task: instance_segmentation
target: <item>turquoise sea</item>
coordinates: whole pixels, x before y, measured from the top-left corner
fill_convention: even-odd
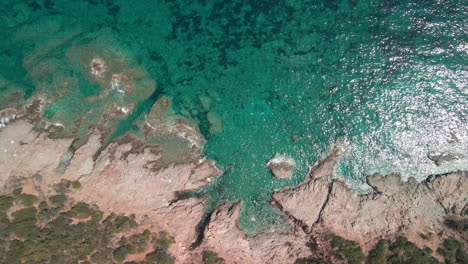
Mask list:
[[[338,143],[346,150],[335,171],[335,177],[345,179],[349,186],[363,192],[371,191],[365,182],[366,175],[396,173],[421,180],[430,175],[468,169],[468,7],[463,0],[444,1],[328,0],[319,1],[241,0],[232,1],[206,0],[193,1],[131,0],[1,0],[0,8],[0,109],[19,106],[37,95],[49,102],[43,114],[50,122],[64,124],[65,130],[55,136],[79,135],[75,147],[82,145],[90,130],[99,125],[112,131],[110,140],[129,132],[135,133],[154,103],[164,95],[172,98],[174,112],[196,123],[207,141],[203,155],[214,160],[225,173],[211,186],[194,195],[208,194],[207,212],[223,201],[244,200],[239,225],[250,234],[283,227],[284,217],[269,205],[271,191],[303,181],[309,170]],[[292,179],[275,179],[265,164],[277,154],[294,158],[296,166]],[[127,71],[127,75],[113,83],[115,76],[99,76],[109,82],[101,83],[88,75],[93,58],[104,59],[114,72]],[[101,123],[103,116],[110,116],[114,108],[130,109],[128,117],[113,116],[108,123]],[[444,157],[445,162],[434,163],[436,157]],[[127,78],[132,80],[132,87],[126,87]]]

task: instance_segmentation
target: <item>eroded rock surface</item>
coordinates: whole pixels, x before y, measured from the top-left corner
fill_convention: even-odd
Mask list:
[[[64,179],[80,181],[82,187],[69,195],[75,199],[97,204],[101,209],[129,215],[134,213],[137,218],[155,223],[154,230],[166,230],[175,236],[177,243],[170,249],[181,262],[190,255],[189,246],[197,237],[196,227],[204,215],[204,198],[193,198],[174,202],[177,193],[200,188],[207,185],[221,173],[210,160],[198,159],[165,166],[160,160],[164,153],[164,148],[156,145],[148,145],[143,141],[128,135],[112,143],[99,153],[102,146],[101,135],[97,132],[91,135],[86,143],[70,155],[70,164],[64,169],[59,169],[62,157],[67,156],[74,138],[51,139],[47,133],[37,130],[27,120],[19,119],[0,130],[0,183],[3,190],[11,190],[20,185],[26,184],[25,190],[39,195],[52,189],[53,185]],[[92,158],[97,154],[96,159]]]
[[[282,211],[300,221],[309,229],[318,221],[322,209],[327,199],[330,187],[328,182],[320,180],[312,180],[293,188],[286,189],[273,195],[274,199],[278,202]],[[308,205],[306,210],[304,210],[304,205]]]
[[[235,203],[226,203],[217,208],[211,216],[211,220],[206,229],[204,242],[201,248],[207,248],[216,252],[229,263],[293,263],[298,258],[305,257],[310,254],[310,250],[306,245],[308,239],[305,234],[299,234],[275,232],[268,232],[260,234],[254,237],[249,237],[238,227],[237,222],[241,207],[241,202]]]
[[[283,179],[287,179],[291,178],[292,175],[294,170],[295,163],[294,159],[291,158],[286,156],[279,155],[275,155],[267,164],[272,173],[276,178]]]
[[[196,228],[206,215],[204,204],[206,197],[177,200],[177,193],[200,188],[209,184],[222,173],[212,161],[200,159],[200,149],[193,147],[193,157],[169,165],[162,161],[166,151],[163,146],[148,144],[143,140],[130,136],[125,136],[103,147],[102,134],[97,130],[90,135],[86,143],[67,156],[74,139],[70,138],[53,139],[48,131],[39,129],[26,118],[19,118],[0,129],[0,183],[3,191],[10,190],[20,185],[26,185],[24,189],[27,193],[44,194],[63,179],[80,181],[82,187],[69,194],[74,199],[96,204],[105,211],[134,215],[154,231],[165,230],[175,237],[176,242],[170,250],[179,263],[201,263],[201,252],[206,249],[216,252],[229,263],[293,263],[296,259],[311,256],[310,242],[314,241],[324,252],[328,252],[326,241],[321,238],[323,234],[330,232],[358,242],[367,252],[380,238],[391,238],[397,235],[404,235],[421,248],[425,246],[436,249],[442,240],[450,236],[457,237],[456,233],[446,227],[443,223],[447,216],[465,218],[468,205],[468,178],[465,172],[431,177],[420,184],[412,180],[403,183],[399,175],[373,175],[368,178],[368,184],[376,191],[371,194],[362,195],[349,188],[341,181],[328,179],[338,158],[333,152],[316,167],[317,172],[312,172],[312,177],[302,184],[275,192],[272,196],[275,205],[289,217],[294,228],[292,232],[272,231],[249,237],[239,228],[237,223],[241,207],[241,202],[221,204],[210,216],[203,233],[198,233]],[[64,156],[69,158],[69,165],[62,169],[58,169]],[[198,248],[190,248],[201,234],[203,238]]]
[[[369,250],[380,238],[385,238],[397,234],[403,235],[413,238],[413,242],[421,246],[437,247],[450,231],[445,228],[443,223],[448,214],[461,216],[468,205],[468,196],[466,192],[468,188],[468,178],[465,172],[460,172],[431,178],[418,184],[414,180],[402,182],[399,175],[372,175],[367,182],[375,189],[376,193],[361,195],[349,188],[341,181],[326,182],[319,179],[313,179],[302,185],[275,193],[273,196],[279,207],[291,217],[306,225],[307,229],[313,232],[327,230],[349,239],[359,242],[365,250]],[[419,234],[433,236],[431,241],[424,240]],[[440,237],[434,236],[441,233]]]

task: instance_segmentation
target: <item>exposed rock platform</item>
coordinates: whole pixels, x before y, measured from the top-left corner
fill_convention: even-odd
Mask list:
[[[200,157],[200,149],[194,150],[196,155],[185,161],[168,165],[160,161],[165,152],[161,146],[147,144],[143,140],[128,135],[112,142],[103,149],[102,136],[98,130],[91,134],[86,143],[70,154],[68,167],[59,170],[63,157],[68,155],[73,138],[52,139],[47,131],[38,129],[27,117],[10,121],[0,132],[0,186],[3,191],[11,190],[20,185],[27,184],[23,191],[40,195],[48,192],[52,186],[63,179],[80,181],[83,187],[70,195],[75,199],[97,204],[103,210],[135,215],[138,219],[151,223],[154,230],[166,230],[175,237],[176,242],[170,249],[178,263],[201,263],[201,251],[208,249],[216,252],[229,263],[292,263],[299,258],[315,256],[311,249],[311,244],[322,248],[322,255],[328,253],[329,247],[323,234],[333,233],[358,242],[366,252],[380,239],[404,235],[419,246],[436,249],[444,238],[453,237],[462,238],[443,224],[447,217],[466,219],[468,204],[468,176],[465,171],[431,177],[420,183],[414,181],[402,182],[399,175],[373,175],[368,178],[368,184],[376,191],[371,194],[359,194],[338,180],[330,180],[332,169],[337,159],[335,151],[320,163],[307,181],[297,186],[280,190],[272,194],[272,204],[284,212],[290,218],[293,231],[288,233],[273,231],[250,237],[239,228],[237,222],[242,202],[224,203],[210,214],[204,232],[199,234],[197,227],[206,216],[204,201],[206,197],[177,200],[177,193],[198,189],[211,183],[212,179],[222,174],[213,161],[205,160]],[[192,243],[201,236],[202,240],[198,247],[191,248]]]

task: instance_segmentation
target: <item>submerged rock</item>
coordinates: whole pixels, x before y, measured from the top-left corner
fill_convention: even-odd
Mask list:
[[[214,112],[208,112],[207,114],[207,118],[210,124],[209,132],[213,135],[220,133],[223,131],[223,126],[222,117],[218,114]]]
[[[432,160],[437,166],[440,166],[446,163],[459,160],[464,158],[464,155],[458,153],[438,152],[432,152],[428,154],[428,158]]]

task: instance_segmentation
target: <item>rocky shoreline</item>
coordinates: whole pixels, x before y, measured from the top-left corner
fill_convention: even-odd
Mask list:
[[[174,236],[175,242],[169,250],[176,259],[176,263],[203,263],[204,253],[208,250],[216,253],[227,263],[295,263],[297,259],[321,258],[333,263],[348,263],[335,253],[328,234],[335,234],[347,240],[356,241],[366,254],[382,239],[394,240],[398,235],[406,237],[420,248],[429,247],[437,259],[443,260],[437,250],[446,238],[454,238],[467,245],[467,236],[450,228],[445,223],[447,219],[466,220],[468,212],[468,176],[465,171],[431,177],[420,183],[410,180],[404,183],[398,175],[373,175],[368,178],[368,184],[374,189],[374,193],[362,195],[349,188],[340,180],[332,179],[332,171],[340,152],[338,148],[333,149],[330,155],[316,166],[307,180],[300,185],[279,190],[272,194],[272,205],[289,216],[292,232],[272,231],[252,237],[247,235],[238,227],[237,220],[242,206],[241,202],[224,203],[207,215],[204,204],[205,197],[177,200],[177,194],[198,189],[209,184],[223,173],[211,161],[202,159],[200,149],[193,147],[193,154],[188,159],[167,165],[163,160],[167,152],[162,146],[150,144],[136,137],[128,135],[113,141],[104,149],[99,130],[92,132],[86,143],[75,150],[66,168],[58,170],[62,158],[69,150],[74,138],[50,138],[50,131],[37,129],[37,118],[32,118],[26,114],[18,114],[17,120],[10,120],[0,131],[0,184],[3,194],[23,185],[24,192],[41,197],[51,192],[51,187],[63,180],[79,181],[82,188],[72,191],[70,197],[75,200],[95,204],[105,212],[114,212],[127,215],[134,214],[138,221],[148,224],[154,233],[163,230]],[[203,219],[207,220],[203,229],[196,229]],[[191,247],[198,237],[197,247]]]

